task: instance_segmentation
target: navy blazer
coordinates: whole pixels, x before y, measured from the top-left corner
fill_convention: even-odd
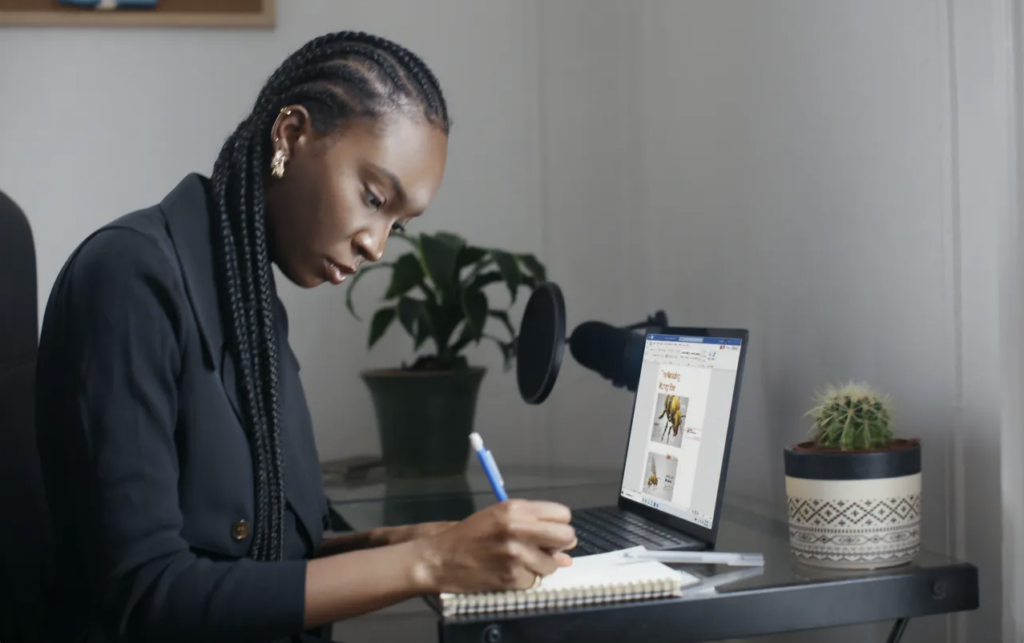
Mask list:
[[[215,280],[208,179],[190,174],[159,205],[124,216],[94,233],[73,253],[59,275],[48,302],[41,333],[37,376],[38,438],[57,543],[58,571],[51,621],[53,641],[267,641],[300,634],[303,625],[306,561],[320,544],[327,521],[327,503],[308,409],[299,376],[299,365],[289,345],[287,316],[275,292],[286,497],[286,561],[258,562],[246,558],[253,537],[254,495],[252,455],[240,417],[234,362],[227,351]]]

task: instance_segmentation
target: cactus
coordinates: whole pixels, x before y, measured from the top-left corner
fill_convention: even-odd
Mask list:
[[[866,384],[849,383],[844,385],[831,386],[817,396],[817,405],[806,414],[815,418],[811,433],[815,445],[821,448],[844,450],[860,450],[883,449],[889,446],[894,436],[891,426],[891,405],[888,397],[878,394]]]

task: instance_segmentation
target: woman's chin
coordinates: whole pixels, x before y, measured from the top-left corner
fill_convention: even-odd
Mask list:
[[[309,271],[296,271],[287,266],[276,263],[281,274],[290,282],[296,286],[303,289],[312,289],[328,282],[326,275],[319,275]]]

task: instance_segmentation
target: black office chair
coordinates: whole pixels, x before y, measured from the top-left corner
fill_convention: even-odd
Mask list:
[[[31,228],[23,212],[10,198],[0,191],[0,642],[38,640],[38,631],[44,617],[44,595],[51,566],[51,529],[34,429],[34,383],[38,330],[36,260]]]

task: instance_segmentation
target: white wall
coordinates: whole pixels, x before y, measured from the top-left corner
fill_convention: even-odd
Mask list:
[[[9,30],[0,32],[0,88],[8,110],[0,124],[0,184],[30,213],[38,238],[42,297],[71,248],[92,229],[125,211],[155,202],[187,171],[208,170],[224,137],[244,113],[265,77],[288,52],[326,29],[361,28],[395,38],[423,55],[442,79],[456,119],[448,176],[424,226],[459,230],[473,240],[539,252],[567,293],[570,327],[588,318],[631,323],[662,307],[674,323],[747,326],[752,336],[729,490],[777,510],[782,499],[782,446],[803,436],[802,414],[815,387],[834,378],[868,379],[897,397],[903,433],[923,437],[926,451],[925,540],[929,548],[968,557],[982,567],[982,609],[949,629],[972,643],[999,640],[1001,610],[1001,478],[1014,485],[1014,472],[999,464],[1020,371],[999,349],[1016,330],[1014,257],[1016,221],[1008,217],[1005,0],[746,0],[658,0],[460,1],[305,0],[281,3],[279,28],[271,32]],[[491,349],[475,356],[491,366],[477,417],[502,460],[619,465],[631,399],[567,359],[550,401],[541,408],[525,408]],[[364,366],[395,363],[406,356],[403,336],[367,355],[364,326],[348,318],[340,291],[282,288],[324,459],[376,450],[371,406],[356,372]],[[906,641],[947,641],[943,618],[912,623]],[[880,626],[828,634],[828,641],[884,639]],[[369,313],[375,288],[368,277],[359,308]],[[1006,524],[1007,534],[1020,534],[1019,518]],[[819,633],[784,640],[821,640]]]
[[[635,170],[639,151],[637,101],[640,77],[634,65],[639,61],[635,38],[638,14],[631,3],[585,0],[563,0],[537,3],[541,34],[540,99],[543,106],[541,159],[545,254],[552,277],[562,286],[566,299],[568,332],[582,321],[595,320],[624,324],[639,322],[656,309],[646,309],[643,273],[645,248],[638,230],[646,216],[633,196],[640,177]],[[567,353],[555,387],[541,411],[546,433],[549,460],[560,465],[621,467],[632,406],[632,396],[575,363]]]
[[[666,305],[671,319],[688,323],[749,326],[753,333],[730,478],[730,491],[780,507],[783,499],[781,447],[804,436],[808,424],[801,419],[814,389],[829,380],[866,379],[896,396],[902,434],[921,437],[925,446],[924,541],[927,548],[966,556],[982,568],[982,609],[959,624],[966,641],[997,641],[1000,635],[1001,539],[994,522],[1000,513],[999,446],[1000,424],[999,235],[1005,208],[1005,97],[999,96],[999,2],[787,0],[770,3],[705,1],[642,3],[641,42],[643,90],[636,100],[637,131],[641,136],[639,210],[646,213],[642,229],[648,306]],[[942,621],[934,619],[912,625],[913,640],[941,640]],[[853,640],[882,636],[878,627],[842,634]]]
[[[965,617],[930,619],[912,624],[906,640],[1000,641],[1002,566],[1000,452],[1004,429],[1000,403],[1021,380],[1004,378],[1004,339],[1018,331],[1011,316],[1000,327],[1002,293],[1020,286],[1020,278],[1000,268],[1001,255],[1012,259],[1015,246],[999,245],[1009,229],[1007,3],[999,0],[831,1],[647,0],[629,3],[542,2],[542,83],[546,228],[551,241],[584,235],[590,252],[550,256],[571,297],[570,317],[631,321],[662,307],[676,324],[750,327],[752,339],[728,490],[778,512],[784,508],[781,448],[806,434],[805,412],[815,389],[830,380],[865,379],[895,396],[903,434],[922,438],[925,446],[924,542],[927,548],[967,558],[981,568],[982,609]],[[560,379],[547,411],[552,419],[551,458],[558,462],[582,462],[594,457],[580,449],[580,426],[627,414],[629,397],[612,393],[591,374],[573,368]],[[610,423],[603,432],[587,431],[587,438],[612,457],[621,451],[621,437]],[[829,640],[882,640],[888,623],[831,633]],[[821,632],[779,640],[820,640]]]

